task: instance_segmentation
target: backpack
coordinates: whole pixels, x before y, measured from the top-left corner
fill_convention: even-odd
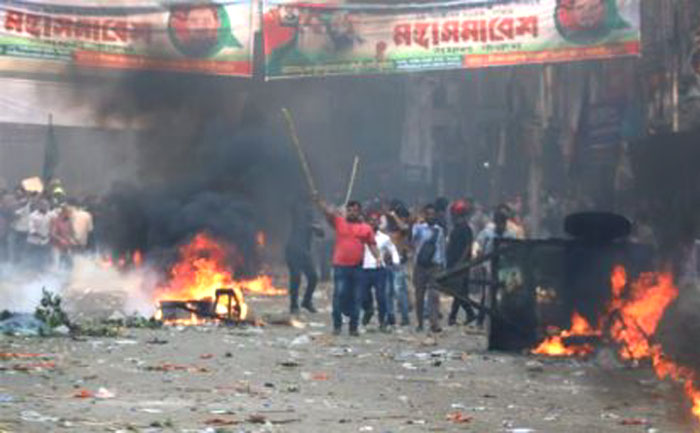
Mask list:
[[[433,228],[431,238],[424,242],[418,252],[416,259],[416,265],[427,268],[432,267],[434,264],[433,259],[437,250],[437,229]]]

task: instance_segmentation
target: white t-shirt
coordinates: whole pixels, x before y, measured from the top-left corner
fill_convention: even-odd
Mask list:
[[[377,248],[381,256],[385,258],[388,254],[391,258],[392,264],[396,265],[400,264],[400,257],[397,249],[389,236],[381,231],[377,231],[375,234],[375,239]],[[365,245],[363,264],[363,269],[374,269],[378,268],[376,259],[369,248]]]
[[[50,229],[52,217],[50,213],[42,213],[38,211],[34,211],[29,215],[28,224],[29,227],[27,239],[27,243],[34,245],[48,245],[50,238]]]

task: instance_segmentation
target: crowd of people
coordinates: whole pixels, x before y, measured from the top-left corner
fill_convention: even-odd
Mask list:
[[[73,198],[68,197],[60,180],[54,180],[43,183],[39,178],[29,178],[12,190],[0,189],[0,264],[24,265],[38,272],[63,269],[71,266],[73,254],[91,250],[95,248],[93,218],[86,203],[82,203]]]
[[[349,334],[358,336],[360,324],[367,326],[376,314],[380,331],[388,332],[395,326],[411,326],[411,314],[414,310],[417,331],[424,331],[426,319],[431,332],[440,332],[443,315],[440,310],[440,295],[437,289],[436,276],[441,272],[465,262],[475,256],[490,253],[497,238],[524,238],[525,232],[518,212],[521,201],[497,206],[490,215],[480,206],[467,199],[450,200],[441,198],[412,210],[399,200],[371,203],[365,207],[357,201],[351,201],[341,208],[332,207],[317,196],[312,199],[334,231],[335,238],[332,253],[333,281],[332,314],[334,334],[340,334],[344,316],[349,317]],[[318,279],[312,256],[312,239],[323,234],[323,228],[314,222],[312,205],[299,201],[292,208],[292,227],[285,251],[290,275],[290,312],[295,315],[302,307],[315,314],[313,295]],[[465,311],[466,317],[465,323],[483,323],[483,315],[462,299],[454,298],[447,320],[448,325],[457,325],[459,311]],[[307,286],[300,306],[299,297],[302,275],[307,278]],[[461,289],[465,293],[469,292],[468,279],[464,278]]]

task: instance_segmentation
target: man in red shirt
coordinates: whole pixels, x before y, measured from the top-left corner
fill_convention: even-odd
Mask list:
[[[364,255],[364,248],[366,244],[380,265],[384,266],[376,245],[374,231],[368,224],[362,222],[361,215],[362,208],[359,202],[351,201],[346,206],[346,217],[342,216],[318,197],[314,197],[314,200],[324,214],[336,233],[336,238],[333,252],[334,282],[334,287],[332,307],[332,316],[335,335],[339,335],[341,331],[343,313],[350,317],[349,332],[351,336],[358,336],[359,308],[361,300],[361,293],[359,285]]]

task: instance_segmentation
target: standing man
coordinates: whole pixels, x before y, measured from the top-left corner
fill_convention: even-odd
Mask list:
[[[428,204],[423,209],[423,221],[413,225],[412,236],[415,254],[413,281],[416,293],[416,313],[418,325],[417,332],[422,332],[424,328],[424,311],[426,294],[428,299],[428,311],[431,331],[436,333],[442,331],[439,325],[439,295],[436,288],[435,274],[445,267],[445,232],[439,224],[434,204]]]
[[[403,203],[395,201],[392,205],[388,214],[388,231],[392,241],[398,251],[400,262],[390,267],[388,282],[388,306],[387,310],[388,316],[388,322],[391,326],[396,324],[395,308],[397,303],[399,308],[401,316],[400,326],[406,326],[410,325],[409,313],[410,307],[410,303],[408,291],[408,264],[411,251],[411,244],[410,240],[411,230],[411,218],[410,214]]]
[[[306,277],[307,286],[301,306],[312,313],[318,312],[313,304],[313,295],[318,279],[311,252],[312,239],[314,235],[323,237],[323,230],[313,223],[313,217],[312,208],[302,201],[296,201],[291,208],[292,218],[290,234],[285,249],[285,258],[289,272],[290,302],[290,314],[299,314],[299,305],[298,300],[302,274]]]
[[[453,226],[448,238],[446,257],[446,267],[449,269],[457,265],[470,260],[473,241],[473,233],[469,223],[470,206],[465,200],[457,200],[450,206],[450,213],[452,218]],[[451,311],[448,318],[448,326],[454,326],[457,322],[457,316],[461,307],[467,315],[467,323],[471,322],[476,316],[470,304],[455,297],[452,303]],[[457,284],[461,284],[461,290],[468,295],[469,291],[468,286],[468,277]]]
[[[50,232],[52,216],[49,211],[50,206],[48,201],[44,199],[40,199],[36,205],[36,209],[29,215],[29,227],[27,240],[28,256],[37,271],[44,271],[49,262],[50,252]]]
[[[387,281],[387,269],[381,266],[367,246],[365,246],[361,284],[363,317],[362,321],[365,326],[369,323],[373,314],[373,288],[378,309],[380,330],[386,333],[388,323],[387,312],[388,314],[386,289]],[[396,265],[400,263],[398,252],[388,235],[384,233],[380,230],[380,214],[374,213],[369,216],[368,221],[374,232],[375,240],[377,248],[385,264]]]
[[[71,211],[70,212],[71,223],[76,244],[77,251],[84,252],[88,251],[88,244],[94,228],[93,223],[93,216],[83,207],[78,205],[77,201],[70,200]]]
[[[68,267],[72,265],[72,249],[76,246],[71,218],[71,211],[69,206],[63,204],[59,209],[57,215],[52,219],[50,232],[53,248],[54,268],[59,269],[64,266]]]
[[[361,294],[359,283],[364,255],[364,249],[366,245],[381,267],[383,262],[376,245],[372,228],[367,224],[361,221],[361,204],[356,201],[350,201],[346,206],[346,216],[344,217],[333,209],[316,194],[314,200],[318,207],[325,215],[329,223],[335,230],[336,236],[333,254],[334,286],[332,309],[333,331],[334,335],[340,335],[342,323],[342,313],[350,317],[349,332],[351,336],[359,336],[358,326],[359,322],[359,305],[361,301]]]
[[[489,224],[477,235],[476,242],[478,247],[479,255],[487,255],[494,251],[497,239],[517,239],[517,234],[509,228],[510,209],[506,204],[501,204],[496,208],[493,218],[493,223]],[[482,264],[479,270],[485,277],[490,274],[490,262]],[[485,314],[483,310],[478,313],[478,325],[482,326],[485,318]],[[482,285],[481,302],[482,308],[485,304],[486,298],[486,290]]]

